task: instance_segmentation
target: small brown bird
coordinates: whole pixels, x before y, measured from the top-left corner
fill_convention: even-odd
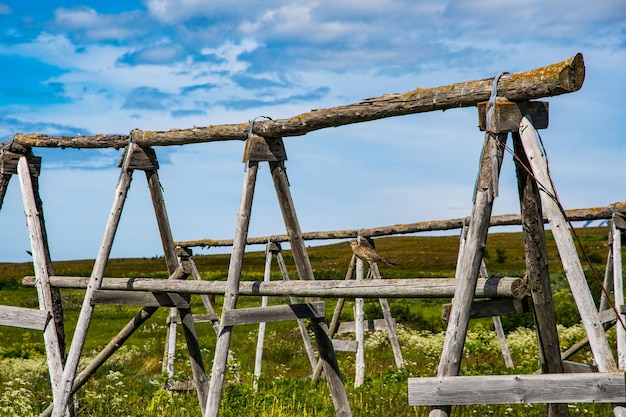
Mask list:
[[[391,266],[395,266],[395,264],[387,260],[377,253],[372,246],[368,243],[366,239],[362,238],[358,240],[351,240],[350,245],[354,254],[361,259],[369,263],[374,263],[381,262],[387,265]]]

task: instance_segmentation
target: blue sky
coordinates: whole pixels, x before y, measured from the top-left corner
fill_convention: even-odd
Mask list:
[[[15,133],[79,134],[126,133],[135,128],[155,130],[245,122],[256,117],[286,118],[317,108],[353,103],[373,96],[490,77],[502,71],[517,72],[551,64],[582,52],[588,73],[582,90],[550,99],[550,127],[542,133],[557,191],[566,208],[596,207],[624,200],[626,111],[623,102],[626,86],[626,7],[622,0],[587,1],[493,0],[443,1],[375,0],[293,1],[155,0],[133,1],[0,1],[0,140],[6,141]],[[303,231],[357,228],[469,216],[483,133],[478,131],[475,108],[407,116],[320,131],[285,140],[289,180]],[[119,150],[56,150],[34,149],[43,159],[41,191],[53,260],[94,258],[97,254],[116,185]],[[233,238],[243,175],[241,141],[156,148],[166,203],[175,239]],[[136,171],[111,256],[116,257],[155,256],[162,252],[144,175]],[[18,181],[13,178],[0,215],[0,261],[27,261],[30,247]],[[285,233],[268,168],[261,166],[254,202],[250,236]],[[519,212],[512,159],[508,155],[503,166],[501,189],[493,214]]]

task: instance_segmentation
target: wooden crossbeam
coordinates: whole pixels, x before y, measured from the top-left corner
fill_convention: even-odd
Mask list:
[[[313,318],[324,319],[325,310],[323,302],[314,302],[312,303],[294,304],[253,308],[237,309],[229,310],[223,314],[222,318],[221,325],[226,326],[230,326],[248,324],[256,324],[264,322],[272,322],[290,320]]]
[[[477,376],[466,377],[462,376],[423,378],[408,378],[408,393],[409,405],[420,406],[488,404],[568,403],[617,403],[626,401],[626,384],[624,372],[606,373],[549,374],[519,375]]]
[[[35,309],[11,306],[0,306],[0,325],[37,330],[44,330],[47,324],[52,317],[47,311]]]
[[[457,280],[450,278],[408,278],[400,279],[365,280],[359,282],[352,280],[326,280],[320,279],[313,281],[294,280],[277,282],[241,281],[238,288],[238,295],[251,296],[341,297],[350,298],[358,297],[367,298],[445,298],[454,296]],[[200,294],[217,294],[222,296],[225,292],[227,283],[223,281],[193,281],[171,280],[141,277],[143,278],[103,278],[100,289],[105,290],[143,291]],[[523,298],[527,293],[525,281],[517,277],[492,277],[487,279],[478,278],[475,297],[480,298],[490,297]],[[86,288],[89,279],[85,277],[50,276],[51,286],[62,288]],[[29,276],[23,279],[24,286],[34,286],[34,278]]]
[[[172,294],[142,291],[136,291],[132,292],[119,290],[96,290],[92,299],[92,305],[103,304],[152,307],[165,307],[190,308],[188,296],[184,297],[175,293]]]

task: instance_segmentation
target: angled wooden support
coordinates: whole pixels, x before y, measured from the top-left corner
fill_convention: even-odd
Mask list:
[[[256,178],[260,161],[268,161],[282,213],[290,240],[291,249],[300,279],[310,280],[314,279],[313,273],[302,237],[290,192],[284,165],[286,158],[281,138],[263,138],[252,134],[246,143],[244,158],[246,167],[237,225],[230,263],[219,334],[216,346],[205,417],[214,417],[218,414],[225,377],[227,359],[232,333],[232,325],[225,325],[224,321],[236,307],[244,253],[249,225]],[[351,416],[349,405],[324,318],[311,318],[311,325],[316,338],[321,362],[324,368],[334,405],[338,416]],[[316,299],[308,299],[309,303]]]
[[[611,244],[612,252],[612,261],[614,293],[614,306],[617,311],[618,318],[616,326],[617,348],[618,368],[622,370],[626,369],[626,330],[625,326],[626,320],[626,315],[624,309],[624,295],[623,272],[622,258],[621,254],[622,240],[621,235],[623,230],[617,226],[623,226],[615,214],[611,223],[611,230],[612,240]]]
[[[525,250],[526,272],[532,303],[532,309],[537,337],[539,357],[542,374],[557,374],[565,372],[561,357],[551,285],[541,200],[538,187],[536,182],[527,170],[529,166],[528,158],[523,148],[518,128],[512,135],[521,214],[522,230]],[[569,417],[569,410],[566,404],[547,404],[549,417]]]
[[[94,307],[92,302],[95,291],[99,289],[106,267],[125,201],[131,182],[133,171],[128,164],[132,158],[126,157],[123,162],[121,171],[116,188],[115,196],[112,208],[109,215],[100,247],[93,267],[92,272],[79,315],[69,351],[60,386],[62,396],[59,401],[55,401],[52,417],[60,417],[67,406],[71,393],[80,357],[84,346],[85,340],[92,316]]]
[[[164,200],[163,191],[158,174],[158,162],[154,150],[149,147],[140,147],[134,144],[134,151],[130,163],[131,168],[144,170],[148,184],[159,230],[167,266],[170,274],[174,274],[178,268],[183,268],[185,274],[179,278],[185,280],[192,272],[191,253],[180,248],[177,252],[174,241]],[[195,328],[192,311],[188,304],[176,302],[176,309],[180,317],[197,394],[200,406],[203,413],[206,408],[206,400],[208,392],[208,381]]]
[[[558,202],[548,168],[546,158],[541,148],[538,136],[530,119],[524,116],[520,124],[520,134],[521,142],[539,189],[541,201],[547,213],[553,236],[573,295],[580,314],[583,325],[586,331],[590,347],[600,372],[613,372],[618,370],[617,365],[605,335],[603,326],[589,289],[579,257],[562,210]],[[623,401],[614,405],[614,415],[621,417],[626,416],[626,406]]]
[[[282,277],[285,282],[290,280],[287,268],[282,255],[282,249],[280,243],[275,243],[270,241],[266,246],[266,257],[264,273],[264,282],[269,282],[271,277],[271,266],[273,258],[276,257]],[[266,322],[259,322],[259,330],[257,338],[257,345],[255,358],[254,379],[254,387],[257,388],[261,373]],[[317,361],[311,340],[305,324],[303,318],[297,318],[297,322],[303,341],[306,352],[313,371],[316,369]],[[262,307],[268,307],[269,296],[262,296]],[[299,303],[296,297],[291,296],[289,298],[292,305]]]
[[[43,214],[42,202],[39,195],[38,176],[41,159],[31,155],[17,157],[16,172],[19,177],[31,245],[38,297],[40,309],[53,318],[51,321],[47,321],[43,329],[50,379],[52,385],[53,399],[58,402],[64,395],[60,387],[62,378],[65,356],[65,340],[63,322],[63,312],[60,293],[58,289],[50,287],[50,276],[54,274],[49,249]],[[2,169],[5,174],[13,173],[6,160],[15,161],[15,154],[10,159],[8,153],[3,152]],[[67,403],[63,408],[59,408],[59,416],[68,415]]]
[[[497,134],[487,133],[482,153],[473,206],[465,244],[456,272],[457,286],[454,297],[437,376],[441,377],[458,375],[463,349],[468,327],[470,312],[485,248],[493,202],[497,194],[497,187],[500,168],[502,163],[504,147],[506,143],[506,134]],[[448,416],[450,412],[450,407],[445,405],[433,408],[430,413],[430,417]]]

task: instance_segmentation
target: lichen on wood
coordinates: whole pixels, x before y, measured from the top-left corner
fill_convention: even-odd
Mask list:
[[[264,137],[279,137],[300,136],[312,131],[390,117],[463,107],[471,107],[489,99],[494,77],[485,79],[463,82],[450,85],[430,88],[418,88],[402,94],[385,94],[355,103],[324,109],[317,109],[286,119],[256,121],[251,132]],[[498,95],[512,101],[524,101],[559,95],[577,91],[582,87],[585,75],[583,55],[579,53],[574,56],[555,64],[523,72],[501,75],[498,84]],[[162,146],[233,140],[246,140],[250,132],[250,122],[236,123],[184,129],[177,128],[166,131],[152,131],[132,130],[129,139],[141,146]],[[95,148],[120,148],[126,146],[129,135],[61,136],[50,136],[43,134],[14,134],[13,143],[28,147]]]

